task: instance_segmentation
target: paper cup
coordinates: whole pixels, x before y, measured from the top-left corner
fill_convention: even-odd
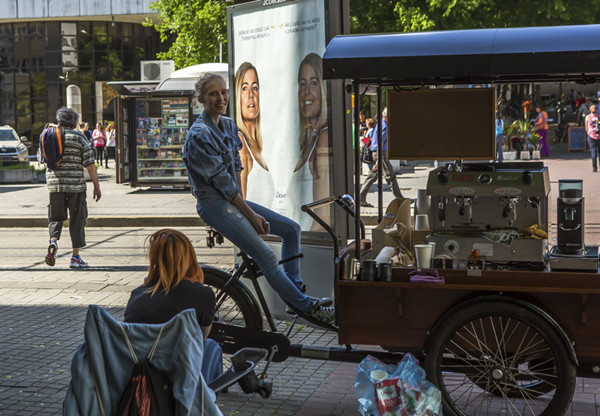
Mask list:
[[[426,194],[426,189],[417,189],[417,196],[415,206],[416,210],[416,214],[428,214],[430,209],[431,204],[430,200],[430,196]]]
[[[415,225],[414,227],[415,231],[428,231],[430,230],[429,225],[428,215],[426,214],[417,214],[415,217]]]
[[[428,244],[432,246],[432,258],[435,258],[436,254],[435,256],[435,251],[436,243],[434,242],[429,242]]]
[[[383,380],[387,378],[388,377],[388,373],[386,371],[379,369],[375,369],[377,370],[372,370],[370,374],[371,378],[374,382],[378,382]]]
[[[414,246],[417,264],[417,268],[430,268],[431,266],[432,253],[433,247],[429,244],[418,244]]]

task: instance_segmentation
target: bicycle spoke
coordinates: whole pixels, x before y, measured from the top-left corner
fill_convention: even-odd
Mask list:
[[[489,315],[464,322],[450,334],[440,353],[440,368],[445,394],[462,409],[459,414],[472,415],[496,414],[500,405],[503,413],[509,415],[529,416],[538,415],[545,410],[556,393],[550,393],[557,389],[558,377],[554,354],[545,338],[540,334],[536,328],[523,322],[518,318],[496,315]]]

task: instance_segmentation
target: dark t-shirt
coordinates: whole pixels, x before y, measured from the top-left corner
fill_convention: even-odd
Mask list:
[[[125,310],[124,318],[124,322],[156,324],[165,323],[180,312],[187,309],[195,309],[198,322],[200,326],[208,326],[212,324],[214,318],[215,304],[215,297],[213,292],[210,288],[199,283],[192,282],[188,280],[182,280],[176,287],[171,289],[168,294],[158,292],[152,296],[148,292],[148,286],[141,286],[133,290]]]

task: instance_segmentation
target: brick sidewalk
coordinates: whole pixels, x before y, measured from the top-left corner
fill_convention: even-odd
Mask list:
[[[147,273],[147,263],[144,250],[144,239],[155,230],[150,228],[93,228],[88,231],[88,246],[81,251],[92,267],[87,270],[73,270],[68,268],[69,255],[66,242],[59,247],[57,265],[51,268],[43,264],[48,230],[37,228],[24,229],[0,229],[0,415],[55,415],[60,413],[70,374],[69,367],[74,351],[83,340],[83,328],[87,304],[98,304],[104,306],[117,318],[121,318],[131,290],[141,284]],[[266,401],[257,395],[244,395],[237,385],[221,396],[219,403],[225,415],[295,415],[320,388],[339,366],[338,362],[292,358],[282,363],[272,363],[268,376],[274,385],[273,396]],[[206,234],[202,228],[179,228],[191,238],[201,261],[214,266],[230,268],[234,252],[228,243],[210,250],[204,247]],[[308,343],[316,345],[337,345],[337,336],[333,333],[299,324],[291,336],[292,343]],[[343,402],[348,395],[348,384],[337,387],[344,391],[329,396],[332,402]],[[356,400],[351,400],[348,406],[357,408]]]

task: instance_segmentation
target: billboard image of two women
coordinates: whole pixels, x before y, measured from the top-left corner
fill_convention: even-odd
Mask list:
[[[321,57],[326,45],[323,0],[302,0],[265,7],[232,9],[231,18],[233,37],[233,66],[235,74],[232,96],[234,100],[234,115],[242,143],[241,156],[243,167],[241,188],[245,198],[269,208],[298,222],[303,231],[321,231],[320,226],[301,210],[301,205],[330,196],[331,190],[331,146],[328,125],[328,102],[327,83],[323,79]],[[329,224],[329,206],[315,211]]]

